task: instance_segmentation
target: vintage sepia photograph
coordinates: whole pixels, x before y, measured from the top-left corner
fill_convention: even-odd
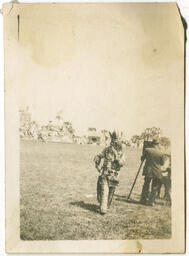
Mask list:
[[[184,53],[185,31],[176,3],[129,3],[25,4],[11,3],[4,5],[5,62],[6,132],[6,210],[7,222],[6,235],[8,252],[102,252],[130,253],[135,252],[155,253],[166,252],[183,252],[185,243],[184,232]],[[57,248],[53,242],[58,242]]]

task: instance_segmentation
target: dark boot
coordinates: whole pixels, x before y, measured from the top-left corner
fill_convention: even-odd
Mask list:
[[[100,184],[101,184],[100,201],[100,212],[101,214],[105,214],[107,212],[108,200],[109,188],[108,183],[106,178],[103,178]]]
[[[151,195],[149,201],[149,205],[152,206],[155,204],[155,200],[157,193],[158,187],[161,181],[157,178],[153,178],[152,183],[152,188]]]
[[[99,204],[101,201],[101,177],[99,177],[97,183],[97,200]]]
[[[109,187],[109,191],[108,200],[108,207],[109,209],[114,195],[115,189],[115,187]]]
[[[149,190],[150,184],[152,179],[148,177],[145,177],[144,182],[144,183],[141,196],[140,203],[142,204],[146,204],[146,202],[148,198],[149,194]]]

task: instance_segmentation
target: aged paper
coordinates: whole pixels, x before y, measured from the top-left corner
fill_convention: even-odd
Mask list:
[[[124,3],[30,4],[10,3],[4,6],[5,92],[6,146],[6,249],[8,253],[183,253],[185,248],[184,116],[184,29],[176,3]]]

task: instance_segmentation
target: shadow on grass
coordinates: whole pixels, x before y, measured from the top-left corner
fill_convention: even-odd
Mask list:
[[[115,194],[113,195],[117,198],[127,199],[127,196],[117,195],[119,194]]]
[[[127,199],[126,201],[127,203],[136,204],[140,204],[142,203],[138,200],[131,199]]]
[[[99,206],[94,204],[85,203],[84,201],[75,201],[77,202],[72,202],[69,204],[75,206],[91,211],[99,214],[100,213],[99,208]]]
[[[139,200],[135,200],[130,198],[129,200],[128,197],[129,196],[122,196],[115,194],[115,200],[122,202],[134,204],[141,204]]]
[[[127,199],[126,195],[125,197],[120,196],[122,197],[117,197],[115,200],[131,204],[140,204],[144,206],[149,206],[148,204],[144,205],[146,204],[141,204],[140,200],[136,200],[129,198],[131,199]],[[166,202],[164,199],[164,202],[157,200],[155,201],[155,205],[164,206],[169,206],[170,208],[171,204],[170,202]]]

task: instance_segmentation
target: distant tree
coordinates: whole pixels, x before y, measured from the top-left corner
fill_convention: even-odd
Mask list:
[[[68,130],[70,134],[70,135],[74,136],[75,131],[74,130],[72,126],[70,126],[69,125]]]
[[[48,121],[47,128],[49,130],[53,130],[53,125],[52,121]]]
[[[165,147],[170,147],[171,143],[170,139],[167,137],[161,137],[160,140],[160,144]]]
[[[131,144],[129,140],[126,140],[122,142],[124,144],[129,147],[131,146]]]
[[[150,127],[151,132],[151,136],[154,140],[154,138],[159,138],[161,134],[161,129],[156,127],[152,127],[151,129]]]
[[[59,110],[61,111],[58,111],[56,115],[56,119],[61,120],[63,120],[63,110]]]
[[[89,127],[88,130],[88,131],[92,131],[90,132],[95,131],[97,130],[97,129],[93,127]]]
[[[145,140],[147,141],[152,140],[156,138],[159,138],[161,134],[161,129],[156,127],[151,127],[153,128],[146,128],[142,133],[140,137],[141,137],[141,140]]]
[[[105,129],[104,129],[100,131],[102,132],[101,133],[105,134],[109,132]]]
[[[151,129],[150,128],[146,128],[144,132],[143,131],[143,136],[144,140],[148,140],[146,141],[150,140],[151,134]]]
[[[137,147],[139,147],[141,138],[140,137],[139,135],[134,135],[131,137],[131,141],[134,145],[135,143]]]
[[[71,136],[72,137],[73,137],[76,135],[74,134],[75,132],[73,128],[73,126],[71,122],[64,122],[64,124],[68,132]]]

